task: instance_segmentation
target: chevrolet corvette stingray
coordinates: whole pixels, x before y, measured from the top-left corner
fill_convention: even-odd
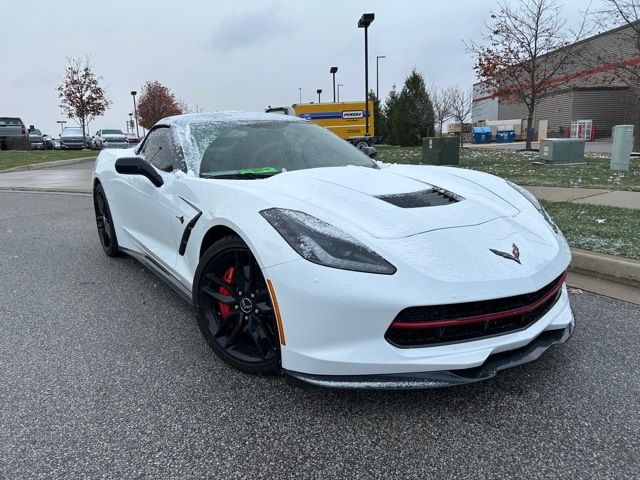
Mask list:
[[[564,281],[571,254],[565,239],[539,202],[527,190],[495,176],[461,168],[380,163],[323,128],[301,119],[284,115],[222,112],[169,117],[157,123],[135,149],[103,150],[94,164],[93,193],[97,227],[103,251],[111,257],[124,253],[136,258],[170,285],[195,307],[199,328],[213,351],[229,364],[247,373],[281,372],[298,381],[335,388],[418,388],[457,385],[493,377],[498,371],[537,359],[549,346],[568,340],[575,324]]]

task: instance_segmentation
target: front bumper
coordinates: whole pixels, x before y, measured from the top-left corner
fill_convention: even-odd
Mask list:
[[[526,346],[513,350],[492,355],[480,366],[466,369],[395,374],[342,376],[316,375],[284,370],[285,374],[292,380],[306,384],[319,387],[342,389],[420,389],[445,387],[461,385],[486,380],[495,376],[499,371],[534,361],[540,357],[547,349],[553,345],[565,343],[573,333],[576,321],[572,321],[568,326],[563,329],[546,331],[542,333]]]

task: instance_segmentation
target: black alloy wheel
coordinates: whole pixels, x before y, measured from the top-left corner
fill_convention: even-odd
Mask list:
[[[213,350],[225,361],[239,370],[251,373],[269,373],[278,369],[280,362],[280,350],[276,319],[267,285],[260,268],[252,253],[243,241],[237,236],[229,236],[218,241],[204,253],[196,273],[197,283],[195,299],[198,315],[198,321],[201,332]]]
[[[94,194],[93,198],[96,217],[96,223],[101,244],[105,253],[109,256],[118,256],[119,250],[117,240],[110,210],[104,191],[101,184],[97,184],[94,190]]]

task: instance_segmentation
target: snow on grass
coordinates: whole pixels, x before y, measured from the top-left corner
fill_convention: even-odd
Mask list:
[[[583,188],[598,188],[620,190],[640,191],[640,159],[632,157],[630,170],[626,172],[618,172],[609,170],[610,158],[604,154],[589,153],[585,165],[557,166],[536,164],[537,152],[522,152],[511,150],[492,148],[477,149],[473,148],[462,148],[460,154],[460,166],[493,174],[510,180],[522,185],[549,186]],[[422,156],[422,147],[398,147],[379,145],[376,160],[387,163],[399,163],[420,164]]]
[[[640,259],[640,210],[629,209],[596,205],[578,204],[567,202],[542,202],[545,208],[562,231],[571,246],[588,250],[617,255],[629,258]]]

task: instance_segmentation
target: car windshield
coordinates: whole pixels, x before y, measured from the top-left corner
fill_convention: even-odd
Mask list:
[[[270,176],[281,172],[321,167],[356,166],[378,168],[376,163],[347,142],[322,127],[306,122],[280,121],[258,121],[249,123],[220,123],[194,124],[190,126],[191,140],[198,147],[187,149],[191,152],[202,152],[199,172],[201,177],[239,177],[250,178]]]
[[[102,134],[105,135],[124,135],[122,131],[120,130],[102,130]]]
[[[66,128],[65,128],[62,134],[64,136],[82,136],[83,133],[81,128],[77,128],[70,127]]]
[[[34,129],[29,131],[29,135],[37,136],[41,136],[41,131],[37,129]]]

